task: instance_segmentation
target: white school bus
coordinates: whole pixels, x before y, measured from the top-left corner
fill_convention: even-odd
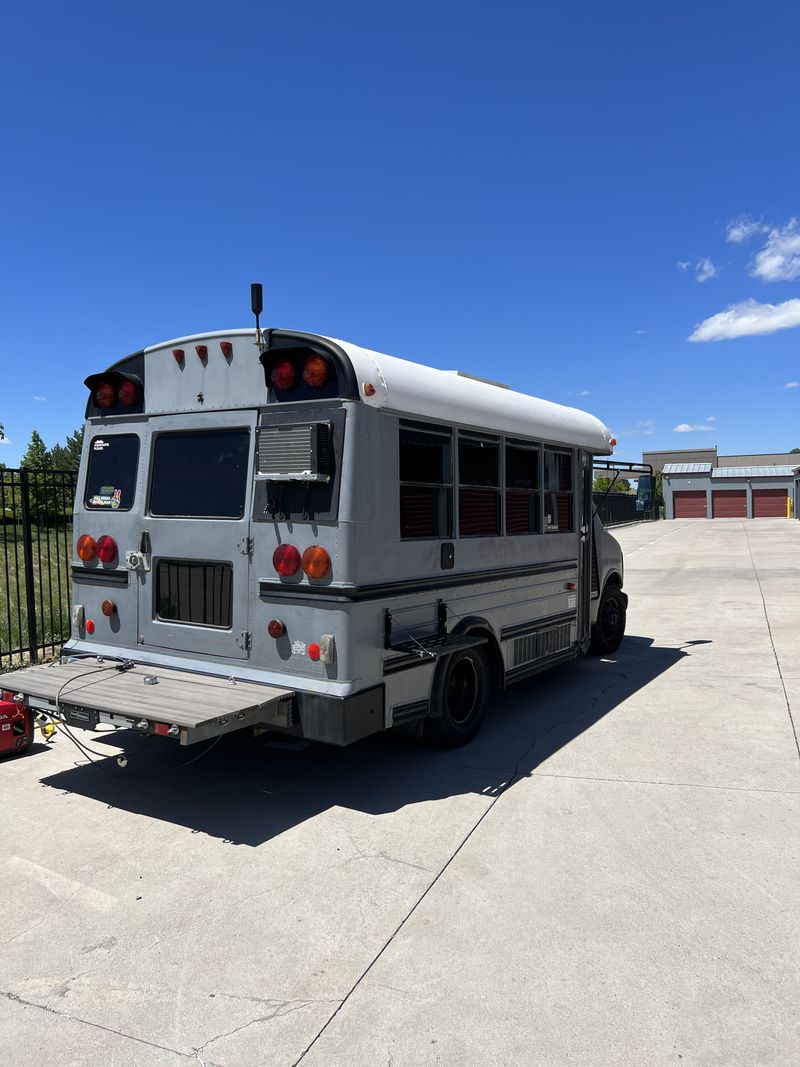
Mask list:
[[[21,669],[2,682],[18,702],[75,727],[93,729],[102,723],[190,743],[247,726],[342,745],[399,725],[453,746],[470,741],[481,725],[490,692],[590,651],[611,653],[623,639],[627,601],[620,547],[592,513],[592,462],[612,452],[610,432],[594,416],[460,373],[449,373],[322,335],[258,327],[183,337],[138,352],[87,378],[89,398],[74,517],[72,632],[59,663]]]

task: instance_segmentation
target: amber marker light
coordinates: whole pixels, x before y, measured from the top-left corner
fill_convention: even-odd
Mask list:
[[[94,538],[90,535],[81,535],[78,539],[76,546],[77,556],[84,562],[89,562],[96,557],[96,547]]]
[[[328,552],[319,545],[309,546],[303,553],[302,560],[302,569],[309,578],[320,579],[326,576],[330,570],[331,566],[331,561]]]
[[[103,615],[108,618],[116,614],[117,608],[113,601],[106,599],[101,603],[101,610]]]
[[[323,386],[328,380],[329,375],[327,361],[322,357],[318,355],[311,355],[306,359],[303,371],[303,379],[306,384],[312,387],[317,388]]]

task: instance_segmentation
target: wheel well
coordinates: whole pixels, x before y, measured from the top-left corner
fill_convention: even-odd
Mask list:
[[[491,686],[497,688],[503,688],[504,682],[504,665],[498,641],[491,627],[483,620],[465,621],[457,628],[457,632],[467,635],[486,637],[487,641],[484,647],[489,666]]]
[[[613,572],[607,577],[605,585],[613,585],[620,589],[622,588],[622,581],[620,576],[617,572]]]

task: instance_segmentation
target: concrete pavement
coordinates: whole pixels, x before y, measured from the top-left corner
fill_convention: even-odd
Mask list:
[[[0,858],[7,909],[0,955],[0,1062],[12,1065],[249,1065],[617,1064],[788,1065],[798,1063],[800,764],[789,705],[800,720],[800,523],[775,520],[696,521],[624,527],[629,636],[616,657],[567,665],[497,696],[480,738],[458,752],[440,752],[384,736],[343,751],[315,746],[290,750],[223,741],[202,760],[179,769],[188,752],[150,745],[124,769],[86,763],[65,737],[0,767],[6,815]],[[114,751],[115,738],[83,734],[99,752]]]

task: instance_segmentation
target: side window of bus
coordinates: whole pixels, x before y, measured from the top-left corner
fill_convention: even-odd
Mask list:
[[[573,515],[573,467],[572,452],[545,448],[544,453],[545,532],[570,532],[574,530]]]
[[[505,505],[506,535],[537,533],[541,532],[540,517],[540,476],[539,472],[540,448],[536,445],[510,441],[506,443],[505,466],[506,500]]]
[[[433,426],[420,429],[401,424],[399,434],[400,500],[400,517],[401,537],[405,539],[434,538],[448,538],[452,536],[452,431],[448,428]]]
[[[459,537],[481,536],[497,536],[500,532],[500,443],[499,439],[459,434]]]
[[[133,506],[137,477],[139,438],[134,434],[96,435],[90,442],[84,501],[86,509],[127,511]]]
[[[242,518],[244,511],[250,450],[250,430],[243,429],[164,432],[155,437],[150,494],[150,513],[159,516],[209,518]]]

